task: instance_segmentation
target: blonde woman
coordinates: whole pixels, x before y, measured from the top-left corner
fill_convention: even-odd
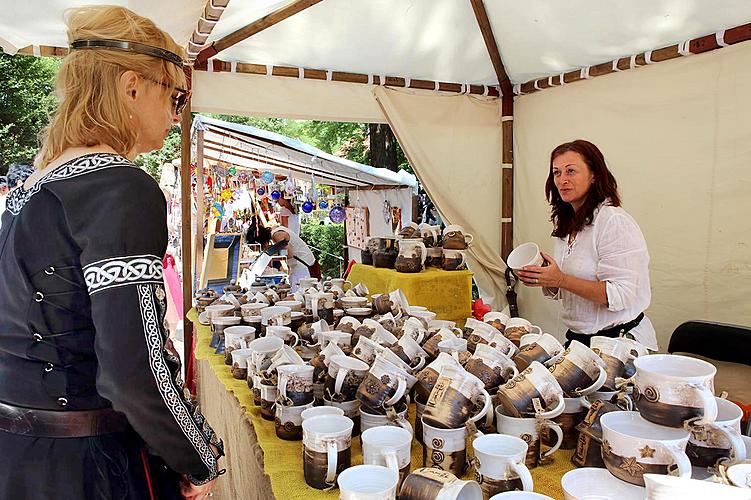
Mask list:
[[[194,403],[184,397],[178,358],[162,326],[166,308],[162,261],[167,244],[165,200],[156,182],[131,162],[138,154],[158,149],[183,108],[188,95],[179,45],[150,21],[121,7],[101,6],[70,10],[66,16],[70,49],[56,80],[61,102],[44,135],[34,174],[8,196],[0,237],[0,435],[0,498],[51,499],[124,499],[205,498],[219,472],[217,462],[223,447]]]

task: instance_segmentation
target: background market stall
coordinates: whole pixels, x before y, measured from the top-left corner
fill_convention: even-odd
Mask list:
[[[300,141],[275,133],[249,126],[197,115],[192,124],[191,147],[195,152],[195,164],[205,168],[195,170],[193,195],[196,209],[192,217],[202,217],[212,209],[206,206],[203,198],[195,194],[207,191],[204,180],[204,170],[210,171],[218,166],[222,171],[221,181],[230,189],[233,197],[227,200],[243,210],[252,198],[264,196],[270,201],[276,196],[297,197],[298,205],[309,201],[315,208],[324,207],[329,211],[344,204],[346,194],[349,202],[347,210],[353,214],[348,229],[345,222],[345,238],[350,241],[349,258],[359,259],[359,251],[367,236],[388,236],[413,220],[413,195],[418,187],[415,176],[404,171],[395,172],[382,168],[375,168],[332,155]],[[200,270],[203,252],[203,224],[194,224],[193,248],[195,276]],[[340,193],[336,198],[328,199],[316,193],[317,185],[330,186]],[[361,235],[359,247],[351,241],[356,222],[367,230]],[[261,177],[264,172],[270,172],[272,182],[265,182]],[[218,192],[217,181],[212,181],[213,192]],[[392,208],[388,213],[384,213],[385,202]],[[340,222],[341,212],[334,217]]]

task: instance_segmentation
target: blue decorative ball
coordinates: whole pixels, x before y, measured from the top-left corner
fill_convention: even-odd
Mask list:
[[[272,172],[268,171],[264,171],[261,175],[261,180],[266,184],[271,184],[274,180],[274,176]]]
[[[328,201],[324,200],[320,200],[318,204],[319,208],[319,209],[324,210],[327,208],[328,208]]]
[[[345,210],[342,206],[339,205],[332,207],[329,213],[329,217],[332,222],[336,223],[340,223],[344,222],[346,214]]]
[[[271,191],[270,195],[273,200],[277,200],[282,197],[280,191],[276,190]]]
[[[259,196],[263,196],[265,193],[265,189],[263,187],[259,187],[256,191],[256,192]]]
[[[313,211],[314,207],[313,203],[309,201],[307,201],[302,204],[302,208],[303,212],[307,213],[311,213]]]

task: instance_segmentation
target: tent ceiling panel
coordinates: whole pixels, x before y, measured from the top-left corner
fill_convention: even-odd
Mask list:
[[[300,170],[309,181],[311,175],[315,175],[319,182],[352,187],[389,186],[403,186],[416,187],[416,177],[403,171],[396,172],[361,164],[329,154],[309,145],[282,135],[248,126],[209,118],[200,115],[195,118],[193,125],[194,130],[204,130],[205,146],[215,151],[217,156],[229,155],[249,161],[276,164],[285,175],[289,169]]]
[[[497,85],[497,80],[469,0],[325,0],[221,52],[219,58],[239,62],[310,68],[378,75],[383,74],[435,81]],[[515,84],[674,44],[678,42],[751,22],[751,3],[746,0],[633,0],[626,2],[591,0],[571,0],[564,2],[548,0],[483,0],[508,75]],[[0,45],[9,54],[30,45],[67,46],[63,14],[65,9],[81,5],[78,0],[0,0]],[[150,18],[173,35],[178,43],[185,45],[196,27],[206,0],[88,0],[89,4],[114,4],[126,6]],[[288,4],[292,0],[232,0],[208,39],[216,40]]]
[[[485,0],[485,4],[506,70],[515,84],[605,62],[614,59],[675,44],[682,41],[748,23],[751,19],[751,3],[746,0],[635,0],[624,2],[593,0],[571,0],[564,2],[533,0],[521,2],[513,0]]]
[[[220,59],[261,64],[311,68],[452,82],[497,85],[497,80],[470,4],[468,0],[371,0],[367,1],[325,0],[221,52]],[[217,40],[246,25],[258,16],[250,17],[247,2],[231,2],[209,40]]]
[[[84,2],[77,0],[52,0],[32,1],[0,0],[0,8],[2,12],[0,19],[0,45],[7,53],[15,53],[18,49],[31,45],[47,45],[57,47],[68,47],[63,14],[65,10],[83,5],[97,5],[102,4],[124,6],[155,21],[159,27],[169,32],[179,45],[185,46],[190,37],[203,10],[205,0],[167,0],[163,1],[143,0],[88,0]]]

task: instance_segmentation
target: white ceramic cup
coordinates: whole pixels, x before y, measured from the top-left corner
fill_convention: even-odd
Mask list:
[[[301,406],[313,402],[313,379],[314,367],[309,365],[292,364],[277,367],[278,380],[277,385],[279,392],[280,401],[289,405]]]
[[[338,407],[328,406],[316,406],[305,409],[301,414],[301,417],[303,421],[310,418],[318,416],[329,416],[333,415],[344,416],[344,410]]]
[[[289,325],[291,322],[291,308],[283,306],[271,306],[261,310],[261,322],[263,326],[278,325]]]
[[[267,370],[271,364],[273,356],[285,345],[281,338],[273,337],[268,338],[264,337],[253,340],[249,345],[249,347],[253,352],[251,355],[251,363],[253,366],[253,370],[257,373]]]
[[[616,477],[632,484],[644,486],[643,473],[667,473],[672,467],[677,466],[677,474],[681,477],[690,478],[692,470],[690,461],[685,451],[689,436],[689,431],[657,425],[646,420],[636,412],[625,412],[618,411],[607,413],[601,416],[600,421],[602,428],[602,456],[608,470]]]
[[[372,413],[367,407],[360,410],[361,426],[362,431],[375,427],[391,426],[400,427],[414,434],[413,429],[408,419],[408,410],[406,405],[403,405],[401,411],[397,411],[394,406],[387,409],[386,414]]]
[[[466,250],[450,249],[443,249],[443,269],[451,271],[452,270],[462,270],[466,268]],[[451,264],[447,263],[447,260],[458,260],[460,261],[458,265]]]
[[[250,342],[254,340],[256,331],[254,327],[242,325],[238,325],[224,328],[225,342],[226,348],[240,349],[241,348],[247,348]]]
[[[342,355],[336,355],[329,358],[327,383],[328,397],[333,400],[349,400],[353,399],[357,388],[364,378],[370,368],[368,364],[356,358]],[[347,387],[347,391],[343,393],[343,386],[348,377],[352,380],[358,381],[355,387]]]
[[[714,394],[714,377],[717,370],[712,364],[702,360],[685,356],[665,354],[655,354],[635,358],[636,373],[632,379],[634,386],[633,400],[642,416],[652,422],[673,427],[682,427],[685,421],[699,417],[697,424],[702,425],[713,422],[717,415],[717,406]]]
[[[703,425],[697,425],[689,424],[689,429],[691,433],[687,447],[687,453],[693,465],[700,467],[707,467],[714,466],[719,459],[727,457],[734,462],[741,462],[747,458],[745,443],[742,438],[741,427],[741,421],[743,417],[743,411],[738,405],[726,399],[716,398],[718,412],[715,422]]]
[[[412,432],[401,427],[389,426],[370,427],[362,431],[361,438],[363,458],[363,463],[368,464],[385,466],[405,477],[410,471]]]
[[[559,449],[563,441],[563,432],[560,426],[551,420],[525,417],[511,417],[504,414],[497,407],[495,411],[497,429],[498,433],[517,437],[527,444],[532,456],[526,456],[526,465],[529,467],[534,467],[538,465],[539,459],[549,457]],[[554,445],[547,450],[543,452],[541,448],[541,433],[542,429],[550,429],[556,436],[556,441]]]
[[[339,500],[395,500],[399,478],[398,473],[385,466],[365,464],[348,468],[341,473],[337,480],[340,491]]]
[[[360,336],[357,343],[353,349],[352,354],[359,359],[370,365],[374,362],[376,355],[384,350],[385,347],[364,336]]]
[[[593,393],[602,387],[608,376],[605,363],[596,353],[579,341],[574,340],[569,345],[560,355],[549,361],[550,370],[558,381],[565,394],[570,397],[578,397]]]
[[[300,343],[300,339],[298,334],[292,331],[291,327],[285,326],[268,326],[266,332],[266,337],[278,337],[282,339],[286,343],[292,347],[296,347]]]
[[[514,486],[521,486],[524,491],[532,491],[534,484],[530,471],[524,463],[528,448],[527,444],[521,439],[512,435],[490,434],[477,437],[472,444],[475,456],[473,463],[475,470],[475,478],[480,484],[483,491],[483,496],[490,496],[504,491],[511,481],[518,478],[520,484]]]
[[[555,418],[565,410],[563,391],[558,382],[546,367],[535,360],[529,367],[522,371],[518,375],[499,387],[496,396],[497,400],[504,409],[505,414],[513,416],[522,416],[526,412],[533,411],[543,418]],[[544,411],[535,407],[535,400],[549,409]]]
[[[539,246],[535,243],[531,242],[527,242],[520,245],[513,249],[506,260],[508,266],[515,271],[519,271],[526,266],[540,266],[543,264],[544,260],[540,252]]]
[[[338,469],[349,466],[349,464],[339,464],[337,456],[339,452],[350,448],[352,436],[353,422],[349,417],[331,415],[323,415],[307,419],[302,422],[303,432],[303,461],[310,460],[307,453],[308,449],[316,454],[327,454],[327,467],[320,481],[313,466],[304,466],[306,483],[321,490],[328,485],[333,485],[336,479]]]

